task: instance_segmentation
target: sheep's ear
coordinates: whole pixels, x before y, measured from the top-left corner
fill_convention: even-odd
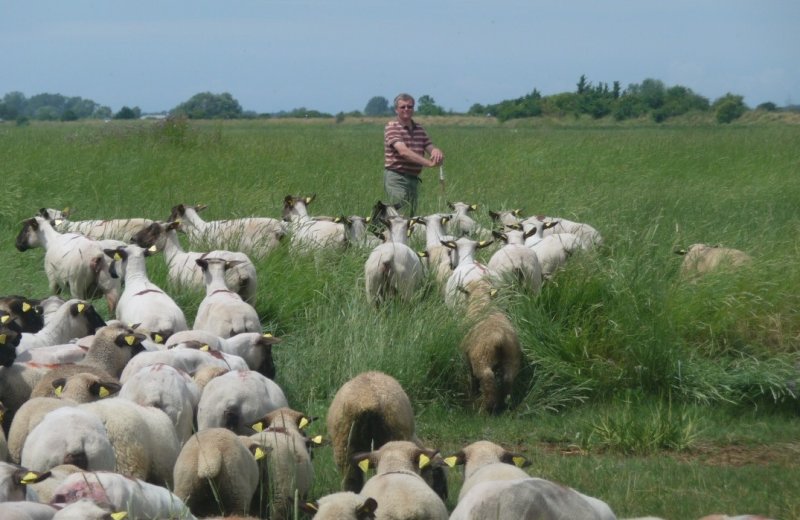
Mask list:
[[[298,421],[298,428],[301,430],[305,429],[310,423],[315,421],[318,417],[313,417],[301,416]]]
[[[67,380],[62,377],[52,381],[52,385],[54,392],[57,397],[60,397],[62,393]]]
[[[441,223],[442,225],[446,224],[452,219],[452,215],[448,215],[450,214],[446,215],[443,215],[441,218]]]
[[[124,520],[128,518],[128,512],[126,511],[120,511],[112,513],[111,512],[110,516],[112,520]]]
[[[206,209],[207,209],[208,206],[204,204],[198,204],[194,206],[194,210],[197,212],[200,212]]]
[[[419,450],[416,459],[417,464],[419,469],[423,469],[429,466],[434,458],[439,453],[435,450]]]
[[[99,398],[104,398],[116,393],[120,391],[121,387],[118,383],[110,382],[94,382],[89,386],[89,390],[91,394],[96,396]]]
[[[477,247],[478,249],[486,247],[490,245],[494,242],[493,240],[489,240],[487,241],[480,241],[478,242]]]
[[[205,272],[208,268],[208,261],[204,258],[197,258],[195,261],[196,265],[198,265]]]
[[[448,466],[452,468],[458,465],[462,465],[466,462],[466,458],[464,453],[465,452],[461,451],[456,454],[447,457],[443,459],[444,463]]]
[[[681,249],[675,250],[674,253],[680,255],[685,255],[689,252],[686,249],[682,248]]]
[[[304,201],[307,205],[311,203],[315,199],[316,195],[317,194],[312,194],[311,196],[307,197],[305,197]]]
[[[166,227],[166,230],[174,230],[179,229],[181,224],[181,219],[177,219],[173,221],[168,223]]]
[[[250,451],[256,461],[259,461],[265,458],[272,450],[272,448],[264,445],[258,444],[254,444],[249,447]]]
[[[322,435],[316,435],[316,436],[308,438],[308,442],[311,447],[315,447],[322,446],[325,442],[325,441]]]
[[[356,517],[360,520],[365,520],[374,518],[375,512],[377,508],[377,503],[374,498],[368,497],[361,505],[356,508]]]
[[[372,218],[373,217],[369,216],[365,218],[365,223],[370,223],[372,219]]]
[[[156,245],[154,244],[149,247],[145,249],[144,250],[144,257],[148,257],[158,252],[159,251]]]
[[[284,199],[284,204],[290,207],[292,207],[294,204],[294,197],[291,195],[286,195]]]
[[[545,222],[543,225],[543,229],[546,230],[552,228],[556,226],[561,222],[559,221],[551,221],[549,222]]]
[[[496,238],[500,240],[507,241],[508,238],[506,234],[500,231],[494,230],[491,231],[492,235]]]
[[[511,211],[511,214],[517,217],[518,217],[521,215],[522,211],[521,209],[515,209]]]
[[[440,243],[444,246],[450,249],[456,249],[458,244],[454,243],[456,242],[451,240],[443,241],[440,240]]]
[[[62,209],[62,214],[64,218],[68,218],[70,217],[72,212],[72,208],[68,207],[66,207]]]
[[[256,422],[250,425],[250,428],[259,433],[263,432],[268,426],[268,424],[265,419],[261,419]]]
[[[448,201],[446,201],[447,206],[451,209],[455,210],[455,206],[452,202]]]
[[[525,239],[529,238],[535,234],[536,234],[537,230],[538,229],[534,226],[528,231],[523,233],[523,238]]]
[[[501,461],[508,464],[512,464],[520,468],[526,467],[531,464],[529,460],[523,455],[517,453],[505,452],[501,457]]]
[[[258,343],[259,345],[266,346],[270,346],[282,342],[281,338],[275,337],[269,332],[262,334],[262,335]]]
[[[370,469],[375,467],[373,462],[371,458],[371,453],[367,452],[368,453],[360,453],[353,456],[351,460],[365,473]]]
[[[15,478],[20,484],[27,485],[34,484],[42,481],[51,476],[51,472],[49,471],[43,472],[31,471],[24,468],[21,468],[14,473]]]
[[[163,335],[157,332],[153,332],[152,335],[152,341],[157,344],[164,344],[166,339]]]
[[[309,515],[314,515],[318,512],[319,508],[319,503],[315,501],[313,502],[309,502],[299,503],[299,507],[301,511]]]
[[[428,251],[417,251],[417,256],[420,258],[428,258],[429,256]]]
[[[473,204],[468,206],[468,211],[474,211],[478,209],[478,204]]]
[[[70,307],[70,314],[73,316],[77,316],[84,313],[88,305],[84,302],[77,302]]]

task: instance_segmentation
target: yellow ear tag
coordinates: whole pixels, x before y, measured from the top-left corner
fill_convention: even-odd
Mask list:
[[[27,302],[23,302],[22,306],[22,310],[23,312],[27,312],[32,308],[30,304]]]
[[[199,350],[204,351],[202,352],[207,352],[210,350],[210,346],[207,344],[203,344],[200,348]]]
[[[302,417],[300,420],[299,425],[299,429],[303,429],[310,424],[310,422],[306,417]]]
[[[512,460],[516,466],[522,468],[526,461],[527,460],[523,457],[517,456],[512,458]]]
[[[305,505],[307,508],[315,512],[318,512],[319,508],[317,504],[312,502],[306,502]]]
[[[154,253],[158,251],[157,247],[154,245],[152,245],[146,250],[152,253]]]
[[[431,460],[427,455],[423,454],[421,454],[419,460],[419,468],[422,469],[426,467],[430,462]]]
[[[115,252],[114,259],[116,261],[120,261],[122,260],[122,256],[117,252],[116,254]]]
[[[312,443],[316,444],[317,445],[321,445],[323,441],[323,439],[322,435],[318,435],[318,436],[313,437],[310,439]]]
[[[370,466],[369,459],[364,459],[358,463],[358,467],[365,473],[367,472]]]
[[[10,321],[10,315],[3,315],[0,319],[0,323],[4,324]]]
[[[39,476],[37,473],[31,471],[24,475],[20,481],[21,484],[29,484],[34,483],[38,480]]]
[[[128,335],[124,337],[126,343],[130,346],[132,346],[136,341],[136,337],[132,335]]]
[[[267,454],[265,450],[260,447],[257,447],[254,453],[254,457],[257,461],[262,459],[266,457]]]
[[[155,342],[155,343],[162,344],[164,343],[164,337],[161,335],[156,333],[153,338]]]
[[[312,198],[310,197],[306,197],[305,199],[305,203],[308,204],[310,204],[312,202]]]
[[[273,336],[272,334],[267,332],[262,335],[262,337],[267,338],[272,338]]]
[[[79,313],[83,313],[85,309],[85,304],[81,303],[79,303],[77,308]]]
[[[122,512],[116,512],[111,514],[111,516],[112,520],[123,520],[127,518],[128,517],[128,513],[124,511],[120,511]]]
[[[0,334],[0,344],[5,345],[7,338],[5,334]]]
[[[458,460],[457,456],[452,456],[444,459],[444,461],[448,466],[452,468],[456,466]]]
[[[55,218],[54,223],[56,226],[60,226],[63,222],[63,220],[61,219],[56,219]]]
[[[98,394],[100,398],[104,398],[110,395],[110,393],[108,389],[106,387],[102,386],[99,391]]]
[[[256,432],[260,432],[259,433],[263,431],[263,423],[259,421],[251,426]]]
[[[63,391],[63,386],[59,386],[55,388],[54,392],[57,397],[59,397],[62,395]]]
[[[1,422],[4,418],[5,412],[2,410],[0,410],[0,420]]]

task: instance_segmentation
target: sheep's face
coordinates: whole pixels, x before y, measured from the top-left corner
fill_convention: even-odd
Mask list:
[[[29,249],[41,246],[41,242],[38,236],[39,224],[36,218],[31,218],[24,221],[22,228],[16,237],[15,246],[19,251],[23,252]]]
[[[21,333],[11,327],[4,325],[0,325],[0,366],[6,367],[10,367],[13,363],[16,357],[16,351],[15,347],[19,344],[21,337]],[[10,320],[9,324],[14,324],[14,322]]]
[[[163,249],[165,233],[165,227],[161,224],[155,222],[135,233],[131,238],[131,242],[143,248],[148,248],[155,245],[159,250]]]

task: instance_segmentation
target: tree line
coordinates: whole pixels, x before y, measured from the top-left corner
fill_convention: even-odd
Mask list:
[[[712,112],[719,123],[729,123],[751,109],[745,105],[742,96],[729,93],[713,101],[693,92],[690,88],[678,85],[668,87],[660,80],[648,79],[623,89],[618,81],[593,84],[582,74],[574,91],[544,96],[535,88],[529,93],[518,98],[485,105],[476,103],[464,114],[445,110],[429,95],[422,95],[417,100],[416,113],[423,116],[460,115],[497,118],[501,123],[512,119],[538,117],[571,117],[589,116],[596,119],[610,117],[618,121],[648,117],[657,123],[690,112]],[[9,92],[0,101],[0,119],[24,123],[29,120],[68,121],[83,119],[139,119],[143,112],[137,107],[123,106],[116,114],[108,107],[80,97],[68,97],[57,94],[39,94],[28,98],[20,92]],[[271,114],[261,114],[243,110],[239,102],[229,93],[217,94],[203,91],[169,111],[169,115],[194,119],[233,119],[267,117],[274,118],[335,118],[338,122],[348,117],[373,116],[392,116],[393,108],[386,97],[376,96],[369,99],[363,111],[340,112],[335,115],[303,107]],[[756,109],[765,111],[798,110],[796,106],[779,109],[773,102],[760,104]]]

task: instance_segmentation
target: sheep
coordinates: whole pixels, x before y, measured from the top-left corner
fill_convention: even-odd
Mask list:
[[[364,217],[356,215],[340,216],[340,221],[344,224],[346,240],[349,245],[357,247],[368,247],[373,248],[380,244],[380,240],[368,232],[371,221],[370,217]]]
[[[393,217],[385,221],[389,228],[390,236],[387,241],[374,248],[366,260],[364,269],[365,277],[365,291],[369,302],[373,305],[377,306],[396,295],[402,302],[409,302],[417,289],[423,281],[423,270],[419,256],[406,245],[409,224],[409,220],[403,217]]]
[[[102,421],[116,458],[116,472],[160,485],[172,486],[172,470],[180,450],[180,442],[171,420],[164,411],[154,407],[140,405],[119,397],[112,397],[92,402],[80,404],[77,408],[94,414]]]
[[[46,218],[37,216],[24,221],[23,226],[16,238],[16,248],[22,252],[35,247],[45,248],[44,265],[51,293],[57,295],[63,292],[68,292],[72,298],[87,300],[95,298],[101,295],[105,296],[110,312],[115,309],[120,291],[120,283],[110,275],[108,262],[99,242],[79,234],[69,233],[62,234],[57,232]]]
[[[719,246],[711,246],[707,244],[697,243],[692,245],[687,249],[681,249],[675,252],[684,256],[683,262],[681,266],[681,275],[686,278],[703,275],[716,270],[720,270],[726,268],[735,269],[746,265],[752,262],[752,257],[741,250]]]
[[[45,471],[62,464],[72,464],[86,470],[114,470],[116,466],[116,455],[105,426],[99,417],[89,411],[76,406],[63,406],[46,413],[40,422],[28,433],[21,451],[20,460],[22,465],[36,471]]]
[[[444,227],[451,218],[451,215],[438,213],[421,217],[416,217],[416,223],[425,225],[426,241],[426,245],[424,257],[427,263],[428,271],[433,273],[435,280],[444,288],[447,280],[452,272],[452,268],[450,264],[450,249],[443,245],[441,241],[455,240],[455,237],[446,234]]]
[[[485,481],[508,480],[530,477],[522,468],[529,466],[530,462],[524,455],[508,451],[501,446],[490,441],[476,441],[462,448],[458,453],[444,458],[444,462],[451,467],[459,465],[464,466],[464,480],[459,495],[458,501],[460,502],[473,486]]]
[[[445,303],[451,309],[464,302],[463,288],[471,282],[483,279],[490,280],[497,277],[486,266],[475,259],[476,251],[493,243],[493,241],[476,241],[463,236],[455,240],[441,241],[442,245],[450,249],[451,266],[453,271],[447,281],[445,288]]]
[[[365,484],[360,494],[375,499],[380,505],[376,512],[376,519],[405,519],[409,520],[423,518],[430,520],[447,520],[449,515],[444,502],[428,485],[420,475],[420,470],[428,465],[437,452],[420,448],[415,443],[408,441],[389,441],[377,450],[363,454],[355,454],[352,461],[364,469],[375,468],[376,473]]]
[[[556,271],[564,265],[570,256],[582,247],[581,242],[577,235],[565,232],[546,236],[528,246],[535,252],[539,260],[541,267],[543,280],[549,280],[555,275]]]
[[[245,514],[249,512],[253,497],[259,484],[259,470],[255,454],[251,453],[238,436],[229,430],[222,428],[212,428],[197,432],[184,444],[176,461],[173,472],[174,487],[173,491],[189,508],[193,514],[204,517],[214,514]],[[264,456],[264,450],[259,450],[259,456]]]
[[[285,224],[276,219],[265,217],[253,217],[227,220],[205,221],[197,214],[207,207],[203,205],[189,206],[181,204],[173,207],[168,222],[180,220],[181,228],[185,230],[189,238],[190,243],[197,245],[206,245],[213,249],[225,249],[239,251],[261,258],[265,256],[279,245],[286,233]]]
[[[246,363],[248,368],[256,371],[274,380],[276,375],[276,370],[272,354],[272,347],[283,340],[268,333],[245,332],[226,338],[222,338],[206,331],[192,330],[179,332],[170,337],[165,344],[167,349],[186,341],[198,342],[208,346],[208,351],[219,351],[225,354],[241,357]]]
[[[115,323],[102,328],[97,331],[83,360],[77,364],[55,366],[39,378],[31,392],[30,396],[55,396],[55,390],[53,382],[59,379],[83,372],[96,374],[105,381],[116,381],[130,360],[143,349],[142,342],[144,335],[134,332],[134,330],[119,323]]]
[[[225,274],[231,263],[222,259],[210,258],[196,259],[197,265],[201,268],[204,276],[206,291],[206,295],[199,305],[193,326],[193,330],[204,330],[225,339],[237,334],[247,332],[261,332],[261,324],[257,311],[236,293],[228,289],[225,284]]]
[[[136,403],[143,406],[150,406],[158,408],[165,412],[172,422],[181,443],[185,442],[193,433],[193,425],[195,412],[199,403],[201,391],[199,387],[186,372],[164,364],[154,364],[142,368],[128,379],[119,391],[119,397]]]
[[[145,366],[162,363],[181,370],[194,377],[201,368],[207,366],[215,366],[225,370],[248,370],[249,368],[244,360],[238,356],[227,355],[222,352],[211,350],[201,350],[203,345],[195,343],[193,348],[189,348],[190,342],[165,351],[152,351],[139,353],[126,365],[120,376],[120,382],[124,384],[137,372]]]
[[[18,465],[0,461],[0,502],[20,501],[25,500],[26,494],[25,486],[33,484],[42,481],[50,476],[48,472],[38,472]]]
[[[71,299],[64,303],[41,330],[35,333],[23,333],[17,349],[17,355],[29,349],[62,344],[74,339],[94,334],[98,328],[105,326],[105,322],[89,302],[78,299]]]
[[[307,502],[300,505],[301,510],[312,515],[315,520],[374,520],[376,510],[378,505],[375,499],[351,492],[337,492],[322,497],[312,503]]]
[[[289,405],[282,389],[270,379],[252,370],[236,370],[221,375],[211,380],[203,390],[198,407],[197,416],[198,431],[214,427],[225,427],[237,433],[245,435],[252,432],[247,426],[275,409]]]
[[[74,473],[79,473],[84,471],[84,470],[72,464],[61,464],[48,470],[49,477],[38,482],[34,483],[28,484],[26,488],[26,496],[29,501],[44,503],[50,503],[53,497],[53,492],[63,481],[68,476]]]
[[[135,245],[129,245],[114,249],[106,249],[105,253],[116,261],[111,268],[111,275],[123,278],[125,286],[116,309],[116,318],[124,323],[137,324],[166,339],[175,332],[188,329],[184,313],[174,300],[155,284],[149,280],[146,269],[145,259],[151,252]]]
[[[100,504],[88,499],[81,499],[64,506],[60,505],[58,510],[51,520],[120,520],[129,518],[127,511],[115,511],[113,507],[109,504],[104,503]]]
[[[56,513],[57,509],[47,504],[25,501],[14,501],[10,502],[4,502],[0,503],[0,518],[7,520],[51,520]]]
[[[452,218],[449,222],[450,232],[457,237],[467,235],[483,240],[490,238],[490,231],[480,226],[469,214],[477,209],[479,205],[460,202],[447,202],[447,204],[454,212]]]
[[[71,504],[82,499],[89,499],[97,504],[110,506],[112,511],[126,511],[130,520],[147,520],[157,518],[165,518],[187,520],[195,519],[185,504],[176,495],[165,488],[112,472],[97,471],[86,473],[78,473],[70,475],[56,488],[52,503],[57,504]]]
[[[295,494],[301,500],[305,500],[312,485],[314,477],[314,470],[311,459],[310,442],[301,431],[312,419],[299,412],[284,406],[269,413],[250,426],[258,432],[249,438],[271,450],[267,460],[269,475],[269,487],[271,491],[270,510],[269,517],[275,519],[289,519]],[[267,511],[259,511],[260,514]]]
[[[168,268],[167,280],[175,286],[204,288],[204,279],[202,271],[196,263],[196,259],[208,257],[219,258],[238,263],[225,273],[226,286],[231,290],[237,292],[243,299],[251,304],[255,302],[257,290],[257,273],[255,267],[249,257],[244,253],[235,251],[217,250],[204,253],[184,251],[178,238],[176,230],[180,225],[180,221],[170,222],[154,222],[149,226],[141,230],[132,237],[132,242],[146,249],[155,246],[159,251],[163,251]]]
[[[481,392],[480,409],[487,413],[498,413],[504,408],[506,399],[511,393],[513,383],[522,365],[523,355],[517,331],[504,312],[486,303],[489,298],[487,294],[491,289],[485,281],[474,281],[467,286],[468,299],[467,318],[475,320],[461,342],[460,348],[470,367],[471,390],[473,396]]]
[[[5,431],[1,426],[0,428],[0,462],[6,462],[9,458],[9,450],[7,441]],[[2,423],[2,420],[5,414],[5,407],[1,401],[0,404],[0,423]]]
[[[67,210],[61,211],[49,208],[40,208],[38,215],[48,219],[57,231],[76,233],[98,240],[107,239],[112,239],[124,242],[129,242],[132,236],[142,228],[150,225],[153,221],[146,218],[139,218],[99,220],[69,221],[71,211]]]
[[[530,217],[520,220],[520,224],[525,228],[529,225],[540,225],[546,222],[555,222],[553,226],[545,228],[545,236],[552,234],[570,233],[576,235],[580,242],[582,249],[589,250],[601,245],[603,241],[601,234],[592,226],[585,223],[572,221],[561,217],[555,217],[539,215]]]
[[[523,210],[519,209],[515,209],[513,210],[506,210],[496,211],[490,210],[488,213],[492,220],[495,224],[499,223],[502,227],[513,225],[519,225],[521,220],[520,216]]]
[[[7,431],[17,410],[30,398],[33,389],[38,383],[49,371],[49,367],[20,362],[15,362],[7,366],[0,367],[0,400],[6,409],[2,422],[2,426]],[[0,347],[0,352],[4,351]]]
[[[537,255],[533,250],[525,246],[526,233],[520,230],[509,229],[503,232],[497,231],[492,232],[494,237],[506,243],[492,255],[487,263],[487,268],[497,277],[494,283],[499,283],[505,280],[512,280],[518,283],[532,294],[536,294],[540,291],[542,282],[542,269]]]
[[[311,250],[323,248],[336,248],[343,247],[347,242],[344,223],[330,220],[314,219],[308,215],[307,206],[314,200],[316,195],[306,197],[287,195],[284,200],[283,213],[283,220],[288,223],[292,236],[292,245],[301,250]]]
[[[371,371],[359,374],[342,385],[336,393],[328,409],[326,424],[333,448],[334,461],[343,477],[342,488],[347,491],[359,492],[363,485],[363,474],[350,459],[356,453],[379,448],[389,441],[400,440],[408,440],[421,444],[415,433],[414,413],[409,398],[397,380],[385,373],[376,371]],[[444,498],[448,495],[446,477],[440,467],[426,472],[426,480],[432,481],[432,486],[438,495]]]
[[[20,342],[23,334],[20,327],[12,320],[10,315],[4,311],[0,311],[0,366],[5,367],[10,367],[16,359],[17,355],[16,349]]]
[[[4,312],[10,316],[12,320],[19,326],[20,332],[34,333],[40,330],[44,325],[44,321],[38,301],[32,300],[22,296],[12,295],[0,297],[0,311]]]
[[[607,504],[595,498],[586,496],[568,487],[544,479],[530,477],[510,480],[485,481],[477,484],[459,501],[449,520],[483,520],[489,518],[533,518],[549,520],[565,519],[578,520],[616,520],[616,517]]]

